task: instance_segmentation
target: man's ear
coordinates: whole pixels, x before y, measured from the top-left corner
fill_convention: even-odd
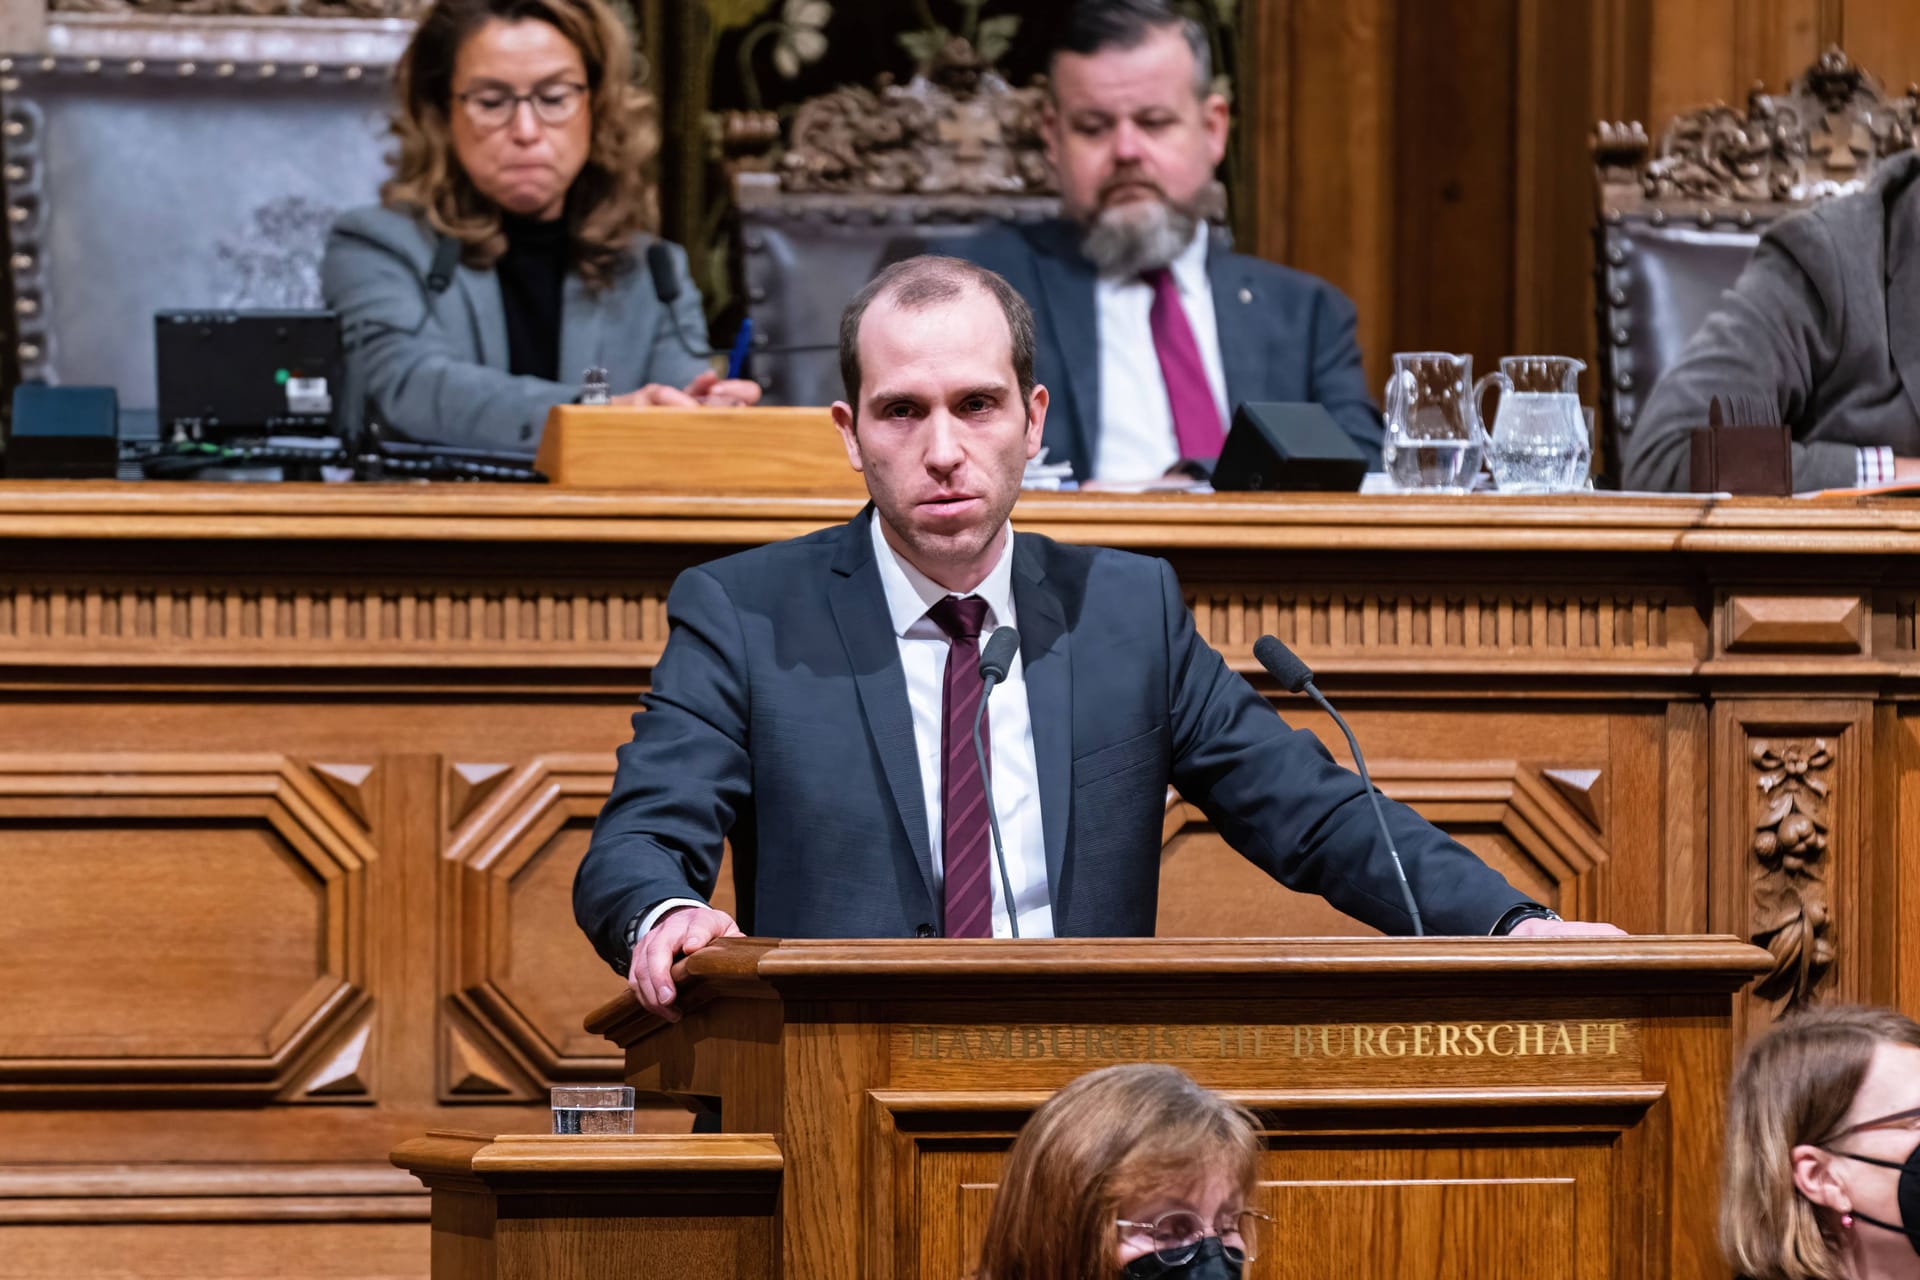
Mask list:
[[[1038,454],[1044,436],[1044,423],[1050,396],[1044,385],[1036,384],[1029,398],[1027,411],[1026,456],[1030,460]]]
[[[1057,176],[1060,168],[1058,141],[1061,120],[1057,104],[1050,86],[1042,96],[1039,120],[1039,135],[1042,142],[1045,159]]]
[[[864,470],[857,439],[855,412],[852,406],[844,401],[836,401],[830,411],[834,424],[840,435],[852,469],[858,473]]]
[[[1201,107],[1203,129],[1206,136],[1211,163],[1216,167],[1222,162],[1226,150],[1231,113],[1229,105],[1223,96],[1217,93],[1210,93],[1204,100]]]
[[[1829,1152],[1808,1143],[1792,1147],[1790,1157],[1796,1189],[1809,1201],[1837,1213],[1851,1212],[1852,1202],[1844,1184],[1836,1175],[1834,1169],[1835,1162]]]

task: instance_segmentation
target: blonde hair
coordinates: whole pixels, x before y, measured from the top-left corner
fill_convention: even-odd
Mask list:
[[[1040,1107],[1023,1128],[1011,1150],[988,1223],[976,1280],[1107,1280],[1113,1274],[1120,1205],[1163,1187],[1179,1187],[1223,1173],[1248,1197],[1254,1189],[1261,1143],[1254,1118],[1244,1109],[1199,1086],[1181,1071],[1166,1065],[1120,1065],[1080,1076]]]
[[[461,242],[467,265],[490,268],[507,248],[499,208],[477,190],[454,154],[449,121],[455,60],[462,44],[490,20],[538,20],[553,26],[577,48],[586,67],[591,128],[590,154],[569,192],[565,211],[574,268],[590,290],[600,290],[632,266],[631,241],[657,225],[649,165],[659,143],[653,100],[635,83],[628,31],[606,0],[437,0],[425,14],[395,68],[396,111],[389,128],[400,142],[380,198],[387,207],[424,219],[435,232]]]
[[[1795,1146],[1831,1141],[1859,1090],[1876,1048],[1884,1042],[1920,1047],[1920,1024],[1889,1010],[1855,1006],[1825,1006],[1790,1015],[1749,1046],[1736,1071],[1730,1093],[1720,1217],[1720,1241],[1731,1265],[1750,1280],[1845,1280],[1846,1272],[1833,1228],[1795,1186],[1792,1151]]]

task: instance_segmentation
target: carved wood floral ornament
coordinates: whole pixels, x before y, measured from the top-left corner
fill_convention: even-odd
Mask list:
[[[1771,94],[1756,85],[1744,110],[1720,103],[1676,116],[1655,148],[1639,123],[1604,122],[1593,139],[1604,209],[1623,210],[1649,206],[1674,215],[1695,204],[1710,207],[1796,207],[1864,186],[1880,159],[1914,147],[1920,136],[1920,88],[1909,87],[1903,96],[1891,97],[1839,47],[1827,49],[1784,93]]]
[[[1834,960],[1827,875],[1830,823],[1830,772],[1836,759],[1827,739],[1794,741],[1754,741],[1750,748],[1750,762],[1758,774],[1755,783],[1753,942],[1767,948],[1774,957],[1774,969],[1755,986],[1756,994],[1790,1009],[1811,1001]]]

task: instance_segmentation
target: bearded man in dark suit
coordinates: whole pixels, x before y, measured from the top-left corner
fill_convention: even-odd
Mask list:
[[[1309,275],[1233,251],[1203,215],[1228,138],[1228,105],[1215,86],[1205,30],[1161,0],[1073,0],[1054,34],[1043,135],[1060,190],[1063,218],[1000,226],[945,248],[1003,275],[1036,313],[1036,377],[1053,392],[1045,439],[1050,461],[1070,460],[1079,480],[1151,480],[1188,459],[1205,463],[1217,457],[1235,408],[1246,401],[1320,402],[1377,470],[1383,427],[1366,387],[1352,303],[1330,284]]]

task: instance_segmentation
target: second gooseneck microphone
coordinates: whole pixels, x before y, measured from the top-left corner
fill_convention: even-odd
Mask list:
[[[1002,843],[988,762],[982,741],[981,728],[993,687],[1006,678],[1019,646],[1019,635],[1012,626],[1002,626],[993,631],[982,651],[978,669],[983,681],[982,695],[974,718],[972,739],[986,794],[990,831],[997,868],[1001,880],[1011,937],[1019,938],[1018,911]]]
[[[1331,717],[1345,735],[1387,848],[1415,937],[1424,935],[1423,923],[1398,851],[1358,743],[1346,721],[1316,686],[1311,669],[1282,642],[1272,636],[1263,636],[1254,643],[1254,656],[1275,680],[1291,693],[1305,693]]]
[[[667,321],[680,345],[695,358],[704,360],[732,353],[696,346],[681,326],[673,305],[682,293],[681,274],[672,251],[665,242],[655,241],[646,248],[645,258],[653,289],[666,314]],[[837,344],[790,344],[754,348],[746,354],[796,354],[838,350]]]

